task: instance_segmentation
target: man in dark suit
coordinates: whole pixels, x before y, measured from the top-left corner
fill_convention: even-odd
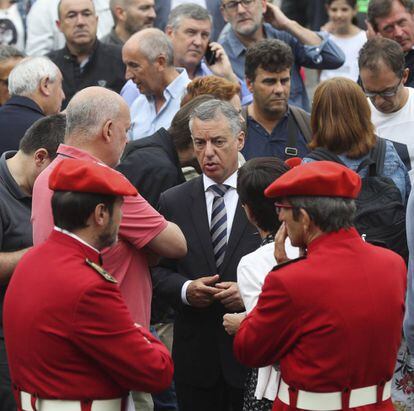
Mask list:
[[[33,57],[25,59],[14,67],[14,69],[10,72],[8,80],[8,86],[11,97],[0,109],[0,154],[10,150],[18,150],[20,141],[28,128],[37,120],[45,116],[55,114],[60,111],[62,102],[65,96],[62,89],[62,75],[57,66],[45,57]]]
[[[160,212],[179,225],[187,239],[189,248],[186,257],[178,260],[163,260],[153,273],[155,290],[174,306],[177,312],[174,332],[173,355],[175,366],[176,389],[180,411],[228,410],[237,411],[242,409],[242,390],[246,376],[245,369],[233,358],[232,339],[225,331],[222,325],[222,318],[225,313],[244,311],[236,280],[236,268],[241,257],[255,249],[259,244],[259,236],[247,220],[239,202],[236,189],[238,161],[238,152],[244,145],[243,122],[238,112],[227,102],[212,100],[199,105],[190,116],[190,126],[195,153],[204,175],[162,193],[159,204]]]
[[[223,17],[220,10],[221,0],[205,0],[205,4],[206,8],[209,12],[212,17],[213,21],[213,29],[211,37],[213,41],[217,40],[225,24]],[[155,8],[156,18],[154,23],[155,27],[159,28],[164,31],[167,24],[168,18],[171,11],[171,6],[174,0],[155,0]],[[188,3],[193,3],[189,0]]]

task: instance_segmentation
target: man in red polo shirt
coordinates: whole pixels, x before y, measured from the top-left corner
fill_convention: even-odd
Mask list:
[[[293,246],[306,248],[307,256],[277,266],[266,278],[257,306],[243,321],[234,341],[235,356],[244,364],[253,367],[260,367],[280,362],[281,382],[273,410],[288,410],[299,409],[319,411],[355,408],[361,410],[393,410],[390,394],[392,377],[397,354],[400,344],[406,285],[406,269],[403,259],[391,251],[364,242],[352,224],[355,207],[354,200],[360,191],[361,181],[358,175],[344,166],[331,162],[321,161],[298,166],[287,172],[266,189],[265,194],[276,199],[276,209],[283,224],[279,235],[280,245],[288,235]]]

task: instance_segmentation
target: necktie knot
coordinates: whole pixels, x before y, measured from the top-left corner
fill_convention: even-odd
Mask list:
[[[210,185],[210,190],[211,190],[215,197],[224,197],[224,196],[228,190],[229,190],[230,186],[222,184],[216,184],[211,186]]]

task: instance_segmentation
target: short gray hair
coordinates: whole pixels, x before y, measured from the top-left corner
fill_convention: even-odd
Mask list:
[[[214,99],[203,103],[194,109],[190,116],[189,125],[191,132],[194,119],[196,118],[202,121],[207,121],[216,119],[219,114],[222,114],[227,120],[231,131],[233,136],[236,137],[238,136],[240,132],[244,130],[244,123],[238,111],[234,107],[230,102]]]
[[[139,40],[138,49],[143,53],[150,63],[154,63],[158,57],[162,54],[165,56],[166,60],[168,66],[173,66],[174,54],[173,47],[172,43],[170,39],[165,33],[158,29],[152,28],[147,30],[149,31]]]
[[[179,28],[183,19],[186,18],[202,21],[208,20],[212,23],[212,18],[206,9],[196,4],[192,3],[188,3],[186,4],[182,4],[174,8],[170,13],[168,19],[167,26],[170,26],[175,32]]]
[[[347,229],[352,227],[355,216],[356,208],[355,200],[349,198],[335,197],[305,196],[295,196],[291,197],[288,197],[288,200],[293,207],[293,216],[296,221],[299,217],[299,209],[304,209],[309,215],[314,224],[321,229],[324,233],[336,232],[342,229]]]
[[[43,56],[41,57],[30,57],[26,58],[17,64],[9,74],[8,87],[10,95],[28,96],[35,92],[41,80],[47,77],[49,78],[50,82],[56,81],[59,71],[58,67],[48,58]]]
[[[0,64],[5,61],[16,58],[24,58],[25,54],[19,50],[12,46],[8,45],[0,45]]]
[[[70,101],[66,109],[66,126],[65,139],[68,137],[72,138],[73,137],[79,140],[87,140],[91,137],[95,137],[100,131],[107,120],[116,118],[121,110],[121,102],[117,99],[105,97],[98,93],[87,98],[77,99],[75,98]]]

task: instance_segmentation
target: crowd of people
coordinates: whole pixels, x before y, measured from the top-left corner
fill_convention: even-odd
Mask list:
[[[0,411],[185,411],[414,410],[414,223],[410,216],[414,206],[414,141],[411,136],[414,115],[414,0],[0,0]],[[312,69],[318,81],[315,91],[305,87]]]

